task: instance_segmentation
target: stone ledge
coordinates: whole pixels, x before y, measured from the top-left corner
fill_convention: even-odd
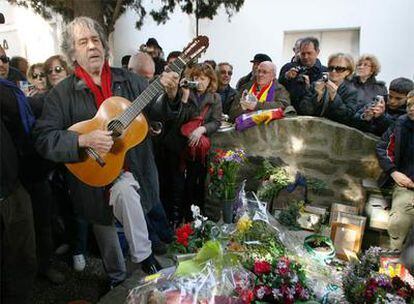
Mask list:
[[[306,116],[297,116],[274,121],[267,125],[262,125],[240,132],[233,130],[217,133],[212,138],[213,147],[218,147],[226,149],[244,148],[249,158],[280,158],[283,163],[287,164],[292,172],[299,170],[305,174],[325,181],[335,195],[321,197],[322,205],[329,205],[335,201],[349,201],[356,205],[362,204],[364,199],[363,191],[361,183],[363,178],[377,179],[381,173],[375,153],[375,147],[379,138],[351,127],[322,118]],[[253,170],[257,165],[257,160],[254,164],[250,164],[246,177],[253,178]]]

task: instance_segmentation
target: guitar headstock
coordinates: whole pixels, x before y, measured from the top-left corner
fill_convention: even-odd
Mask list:
[[[209,45],[209,40],[207,36],[197,36],[185,47],[183,51],[175,61],[169,65],[170,69],[180,74],[183,69],[184,69],[186,64],[187,64],[199,56],[204,52],[205,52]]]
[[[209,45],[209,40],[207,36],[198,36],[192,40],[184,49],[180,57],[187,63],[191,61],[202,54],[202,53],[206,51]]]

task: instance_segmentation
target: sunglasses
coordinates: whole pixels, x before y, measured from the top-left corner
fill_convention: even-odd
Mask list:
[[[47,77],[46,76],[45,73],[41,72],[39,73],[34,73],[32,74],[32,78],[35,79],[40,78],[38,79],[43,78]]]
[[[225,75],[226,74],[230,76],[232,76],[233,72],[232,71],[228,71],[222,70],[221,69],[220,74]]]
[[[10,58],[5,55],[1,55],[3,56],[0,56],[0,60],[5,64],[9,62],[10,60]]]
[[[64,69],[64,68],[60,66],[55,66],[54,68],[50,68],[47,72],[48,75],[52,74],[54,70],[55,73],[60,73],[65,70]]]
[[[339,73],[342,73],[348,70],[348,68],[347,67],[337,66],[329,66],[328,69],[329,72],[331,72],[335,71]]]

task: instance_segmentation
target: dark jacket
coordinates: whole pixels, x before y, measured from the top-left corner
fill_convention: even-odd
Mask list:
[[[414,180],[414,120],[409,119],[407,115],[403,115],[396,121],[395,125],[391,127],[383,134],[382,138],[378,143],[376,149],[377,156],[381,167],[386,175],[381,178],[380,185],[384,186],[389,179],[389,175],[394,171],[398,171],[403,173],[413,180]]]
[[[360,108],[355,115],[355,119],[357,124],[357,128],[363,131],[372,133],[378,136],[382,136],[387,129],[392,126],[398,118],[406,113],[406,107],[405,105],[395,110],[389,109],[387,106],[385,113],[381,116],[376,118],[374,117],[369,121],[363,120],[363,116],[365,109],[365,107]]]
[[[237,90],[233,89],[230,85],[226,85],[228,86],[222,91],[217,91],[221,98],[222,107],[224,115],[225,114],[229,114],[230,109],[232,105],[234,102],[238,102],[238,98],[239,99]]]
[[[97,111],[95,101],[91,92],[81,80],[72,75],[53,88],[47,96],[41,118],[37,121],[34,132],[36,139],[36,149],[48,159],[57,162],[75,162],[79,160],[78,136],[76,132],[66,130],[75,123],[93,118]],[[158,175],[152,151],[152,145],[148,136],[142,143],[128,151],[126,158],[127,166],[141,186],[140,193],[144,210],[148,212],[159,198]],[[67,171],[65,176],[74,206],[75,213],[90,221],[105,224],[112,224],[112,211],[105,198],[104,188],[89,187]],[[125,70],[115,68],[111,68],[112,76],[112,91],[114,96],[121,96],[133,101],[147,86],[148,82],[142,78]],[[157,104],[153,101],[143,110],[151,119],[158,120],[157,113],[161,112]]]
[[[355,126],[355,122],[354,118],[356,113],[357,99],[358,94],[355,88],[349,82],[345,81],[339,86],[336,96],[333,101],[328,101],[327,107],[324,113],[322,113],[323,109],[323,97],[321,101],[317,101],[317,93],[313,85],[307,90],[305,95],[301,101],[298,110],[299,114],[306,115],[325,117],[334,121],[351,126]]]
[[[359,76],[354,76],[351,81],[354,86],[358,92],[358,110],[362,106],[364,106],[369,103],[373,101],[374,98],[378,95],[384,96],[384,97],[388,94],[387,89],[384,82],[376,80],[375,76],[372,76],[364,83],[361,82]]]
[[[209,137],[217,131],[221,124],[222,106],[220,96],[216,93],[206,92],[200,104],[193,90],[191,90],[188,102],[184,104],[181,101],[181,94],[176,98],[176,102],[172,108],[174,110],[175,116],[170,117],[171,121],[173,122],[168,124],[172,127],[168,130],[166,130],[166,134],[162,141],[165,148],[169,151],[179,155],[183,152],[187,145],[188,139],[182,135],[180,129],[183,124],[200,115],[205,106],[209,103],[210,107],[206,114],[203,125],[207,131],[206,135]]]
[[[300,102],[302,98],[306,92],[306,86],[304,80],[303,82],[299,76],[294,79],[286,79],[285,75],[287,71],[294,67],[300,67],[302,66],[301,62],[290,62],[285,64],[280,71],[279,77],[279,81],[287,90],[290,94],[290,97],[292,105],[298,113],[298,107]],[[305,74],[309,76],[310,82],[311,84],[318,80],[322,78],[322,73],[327,71],[327,68],[321,64],[321,62],[317,58],[315,65],[310,68],[306,70]]]
[[[251,72],[246,75],[240,78],[237,83],[236,85],[236,89],[239,93],[240,94],[242,93],[241,88],[242,90],[242,87],[247,85],[250,87],[253,83],[255,81],[255,77],[253,76],[253,72]]]
[[[280,108],[284,110],[288,108],[292,108],[290,105],[290,99],[289,94],[283,85],[281,85],[275,78],[273,84],[275,87],[275,92],[273,101],[263,102],[258,102],[255,111],[260,110],[264,110]],[[230,120],[234,121],[237,117],[246,112],[241,108],[240,99],[239,101],[234,102],[229,112]],[[250,90],[250,86],[245,85],[241,90]]]

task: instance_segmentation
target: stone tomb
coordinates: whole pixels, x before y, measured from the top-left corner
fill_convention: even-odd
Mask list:
[[[365,199],[362,184],[362,179],[368,178],[376,180],[381,173],[375,152],[375,148],[378,137],[338,123],[322,118],[299,116],[274,121],[267,125],[262,125],[240,132],[233,130],[216,133],[212,138],[213,148],[219,147],[225,149],[244,148],[249,159],[249,164],[242,169],[241,176],[248,179],[247,190],[257,190],[258,183],[254,177],[256,170],[263,160],[267,158],[275,160],[285,165],[294,173],[298,170],[307,176],[317,178],[327,183],[328,189],[317,194],[309,192],[308,197],[312,202],[312,204],[329,207],[334,202],[347,202],[358,207],[362,210]]]

